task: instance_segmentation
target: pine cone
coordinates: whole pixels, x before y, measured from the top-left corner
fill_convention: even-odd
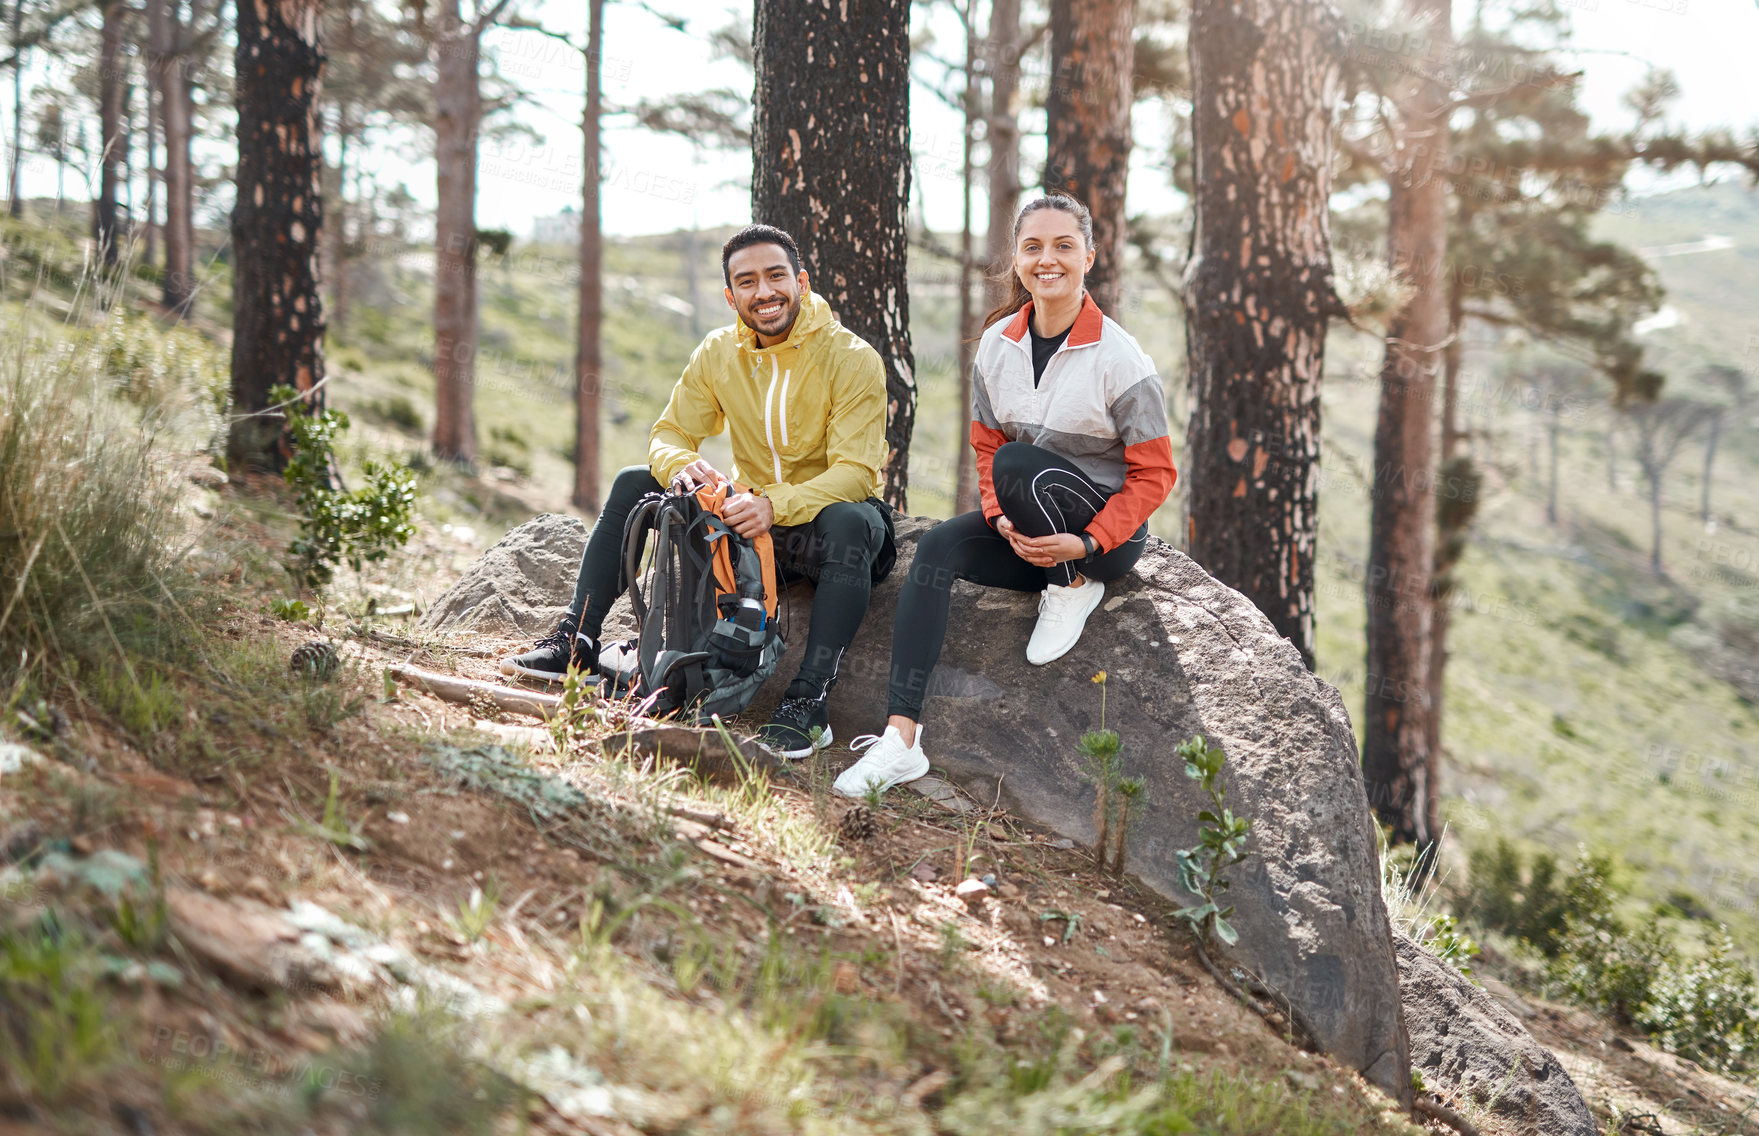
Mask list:
[[[314,640],[301,645],[292,654],[289,666],[294,673],[305,677],[326,680],[334,676],[340,662],[335,646],[327,641]]]
[[[865,804],[856,804],[843,814],[839,822],[839,835],[843,840],[858,842],[868,840],[875,832],[875,819],[871,810]]]

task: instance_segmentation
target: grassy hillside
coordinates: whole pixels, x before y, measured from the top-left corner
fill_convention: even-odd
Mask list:
[[[1648,572],[1648,500],[1625,433],[1616,440],[1613,486],[1607,484],[1609,407],[1604,385],[1567,403],[1559,473],[1559,521],[1546,523],[1542,423],[1520,381],[1523,355],[1508,345],[1475,345],[1467,351],[1462,416],[1478,432],[1471,445],[1489,477],[1466,561],[1453,625],[1444,739],[1450,761],[1445,812],[1454,838],[1467,849],[1504,835],[1569,852],[1579,840],[1621,858],[1637,895],[1731,925],[1751,952],[1759,948],[1759,715],[1752,690],[1727,681],[1736,659],[1752,657],[1759,606],[1759,403],[1727,421],[1715,471],[1712,527],[1699,522],[1704,436],[1689,439],[1664,482],[1663,578]],[[1759,368],[1759,324],[1749,299],[1759,293],[1759,200],[1739,187],[1715,187],[1642,200],[1607,222],[1608,233],[1641,248],[1727,234],[1735,248],[1654,261],[1681,322],[1645,337],[1652,356],[1669,374],[1668,394],[1702,395],[1695,372],[1706,361]],[[1376,360],[1375,345],[1345,331],[1334,334],[1326,400],[1319,667],[1358,709],[1362,698],[1362,582],[1369,512],[1361,472],[1370,468],[1376,389],[1357,377]]]
[[[23,1134],[269,1136],[705,1133],[1188,1133],[1200,1136],[1417,1136],[1384,1097],[1233,1000],[1206,972],[1165,900],[1095,871],[1083,851],[982,808],[954,815],[913,796],[877,811],[830,797],[827,761],[767,772],[729,762],[693,771],[627,736],[634,706],[588,703],[547,730],[511,720],[490,701],[446,702],[391,681],[392,663],[491,676],[487,652],[412,639],[402,619],[365,601],[452,580],[465,524],[489,533],[520,499],[452,471],[426,480],[452,502],[425,512],[411,547],[296,603],[283,563],[298,519],[277,479],[212,469],[224,350],[195,329],[166,329],[135,294],[109,305],[37,287],[31,300],[0,299],[0,565],[8,582],[0,627],[0,1131]],[[989,898],[960,899],[953,887],[973,875],[990,877]]]
[[[1723,677],[1754,641],[1759,525],[1754,410],[1726,425],[1713,490],[1714,532],[1697,523],[1702,443],[1688,442],[1665,483],[1664,579],[1647,573],[1647,501],[1624,434],[1616,442],[1614,489],[1607,486],[1607,429],[1612,416],[1604,390],[1586,390],[1567,403],[1559,476],[1560,523],[1545,523],[1541,420],[1521,382],[1528,353],[1475,339],[1466,356],[1462,412],[1489,480],[1462,576],[1447,694],[1448,818],[1461,851],[1500,835],[1570,852],[1579,840],[1620,855],[1637,895],[1725,921],[1759,944],[1759,820],[1759,718],[1751,701]],[[551,501],[568,487],[573,288],[568,249],[519,247],[508,263],[482,266],[484,341],[477,404],[486,462]],[[1607,234],[1644,249],[1727,235],[1734,248],[1655,259],[1680,323],[1649,335],[1652,359],[1670,373],[1670,392],[1697,393],[1696,372],[1707,361],[1746,365],[1759,376],[1759,318],[1741,298],[1759,294],[1759,204],[1741,187],[1721,186],[1634,201],[1606,219]],[[727,318],[719,293],[718,232],[697,241],[698,314],[693,325],[682,235],[613,242],[607,251],[607,424],[603,473],[643,459],[645,433],[695,341],[695,331]],[[1377,343],[1343,327],[1333,334],[1325,400],[1318,664],[1356,709],[1362,698],[1362,587],[1369,510],[1363,474],[1371,465]],[[421,258],[407,255],[372,266],[376,292],[357,295],[347,327],[333,336],[334,400],[413,448],[429,422],[429,287]],[[956,404],[956,301],[950,264],[921,255],[913,267],[912,314],[920,403],[911,460],[913,512],[944,516],[964,420]],[[1176,447],[1182,445],[1183,347],[1179,316],[1164,288],[1139,286],[1121,318],[1157,361],[1169,387]],[[1153,531],[1180,543],[1177,500],[1156,514]],[[495,514],[500,525],[517,520],[520,497]]]
[[[432,467],[421,454],[431,412],[429,264],[415,251],[362,266],[347,322],[331,337],[332,403],[355,415],[344,466],[389,453],[425,470],[417,543],[364,577],[345,572],[309,621],[267,613],[295,591],[279,565],[293,526],[288,495],[273,479],[242,478],[220,493],[203,473],[225,375],[227,266],[217,258],[189,326],[169,331],[151,311],[152,272],[137,271],[108,319],[83,298],[78,218],[53,226],[0,222],[0,310],[22,375],[61,358],[86,359],[102,422],[157,424],[153,479],[167,478],[191,590],[130,592],[85,611],[77,572],[62,581],[82,639],[27,650],[0,729],[6,749],[0,799],[0,1047],[41,1037],[32,1055],[0,1051],[0,1128],[20,1116],[31,1131],[425,1131],[562,1130],[566,1108],[619,1110],[603,1131],[1047,1131],[1069,1115],[1096,1131],[1231,1133],[1410,1132],[1357,1081],[1299,1053],[1220,993],[1187,954],[1156,899],[1088,874],[1077,854],[1006,823],[973,824],[912,807],[888,811],[868,837],[827,800],[821,769],[771,783],[700,784],[606,752],[599,721],[557,753],[497,714],[393,690],[381,670],[399,660],[489,677],[485,660],[419,641],[368,607],[430,596],[510,525],[567,501],[573,286],[565,250],[524,250],[482,267],[484,342],[477,407],[485,460],[480,477]],[[1578,841],[1615,856],[1632,915],[1658,900],[1685,931],[1726,921],[1750,955],[1759,941],[1759,721],[1741,664],[1759,643],[1759,501],[1753,411],[1728,425],[1713,487],[1714,529],[1696,518],[1702,461],[1691,442],[1667,480],[1663,578],[1647,570],[1647,510],[1624,437],[1616,439],[1608,485],[1608,408],[1593,391],[1569,405],[1561,451],[1559,523],[1547,523],[1538,420],[1516,384],[1528,356],[1511,345],[1473,344],[1466,412],[1488,478],[1456,612],[1446,734],[1451,863],[1502,838],[1571,855]],[[693,317],[680,237],[614,242],[608,258],[606,475],[644,454],[646,432],[703,325],[719,321],[717,237],[697,246],[702,312]],[[1325,409],[1319,667],[1359,708],[1375,342],[1342,330],[1334,334]],[[1545,1032],[1605,1122],[1654,1111],[1672,1132],[1741,1131],[1745,1094],[1604,1020],[1526,999],[1492,984]],[[1759,208],[1723,188],[1642,203],[1675,225],[1641,246],[1728,235],[1735,249],[1658,258],[1681,321],[1652,335],[1680,391],[1703,362],[1742,362],[1744,297],[1715,283],[1716,259],[1759,248]],[[925,258],[913,296],[921,403],[912,467],[914,511],[943,515],[958,435],[952,294],[945,273]],[[264,932],[259,905],[315,916],[301,901],[340,917],[314,944],[360,976],[265,995],[257,978],[183,946],[209,916]],[[1166,375],[1175,419],[1183,402],[1179,318],[1165,291],[1149,289],[1122,315]],[[343,678],[314,687],[288,674],[287,653],[316,634],[344,643]],[[1011,888],[977,913],[951,898],[975,854]],[[593,822],[557,833],[540,805],[555,798]],[[1153,526],[1177,541],[1176,503]],[[134,668],[102,664],[119,641]]]

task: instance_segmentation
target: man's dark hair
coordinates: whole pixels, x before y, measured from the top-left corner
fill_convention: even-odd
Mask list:
[[[724,244],[722,252],[723,273],[726,286],[730,288],[730,272],[728,267],[731,256],[742,249],[761,244],[776,244],[786,251],[794,274],[798,275],[802,266],[799,249],[793,237],[782,229],[767,224],[752,224],[737,232]]]

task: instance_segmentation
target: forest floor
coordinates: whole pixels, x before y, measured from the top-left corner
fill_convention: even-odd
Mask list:
[[[308,621],[268,614],[291,524],[279,486],[258,480],[189,491],[209,544],[233,562],[204,648],[212,670],[171,676],[153,729],[127,728],[93,706],[68,702],[53,736],[24,737],[0,783],[1,985],[32,1028],[25,1050],[0,1053],[0,1134],[188,1132],[975,1132],[1414,1133],[1419,1130],[1357,1076],[1299,1048],[1235,1001],[1203,970],[1161,896],[1094,871],[1084,851],[992,809],[955,814],[897,792],[874,814],[827,791],[847,752],[766,777],[702,778],[604,744],[621,719],[618,707],[563,752],[533,722],[395,687],[384,670],[400,663],[492,681],[498,642],[442,643],[413,638],[402,617],[365,614],[435,596],[473,555],[461,526],[424,523],[415,542],[380,571],[340,582]],[[1584,1013],[1537,1000],[1485,979],[1564,1060],[1609,1132],[1759,1133],[1753,1090],[1710,1075]],[[343,665],[328,683],[290,675],[289,656],[313,638],[338,644]],[[968,876],[995,876],[990,894],[968,906],[953,890]],[[1450,1101],[1489,1134],[1519,1129],[1462,1101]]]

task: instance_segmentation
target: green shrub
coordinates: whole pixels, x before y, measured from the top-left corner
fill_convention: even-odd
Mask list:
[[[351,425],[344,411],[325,409],[314,415],[295,389],[280,384],[270,391],[271,404],[285,404],[294,451],[283,476],[296,493],[302,531],[289,550],[294,558],[293,570],[307,585],[316,586],[328,582],[343,561],[359,571],[364,563],[381,561],[411,538],[416,479],[410,471],[368,461],[363,464],[364,485],[350,492],[335,489],[334,446],[336,437]]]
[[[1607,913],[1587,920],[1572,923],[1563,937],[1557,955],[1548,963],[1547,974],[1574,1000],[1607,1014],[1623,1024],[1635,1024],[1643,1008],[1649,1003],[1657,981],[1676,963],[1677,955],[1665,924],[1654,918],[1630,929]]]
[[[1655,979],[1651,996],[1636,1019],[1665,1049],[1724,1072],[1740,1072],[1752,1068],[1759,1053],[1759,993],[1752,968],[1733,955],[1733,944],[1725,927],[1719,927],[1708,939],[1706,956],[1688,964],[1666,967]]]
[[[1588,926],[1609,915],[1615,897],[1609,882],[1611,859],[1581,847],[1569,875],[1561,875],[1556,857],[1547,852],[1535,853],[1529,865],[1523,865],[1522,855],[1501,837],[1492,849],[1474,849],[1469,857],[1470,892],[1466,902],[1466,913],[1484,926],[1511,935],[1530,944],[1546,959],[1558,958],[1572,924]]]

